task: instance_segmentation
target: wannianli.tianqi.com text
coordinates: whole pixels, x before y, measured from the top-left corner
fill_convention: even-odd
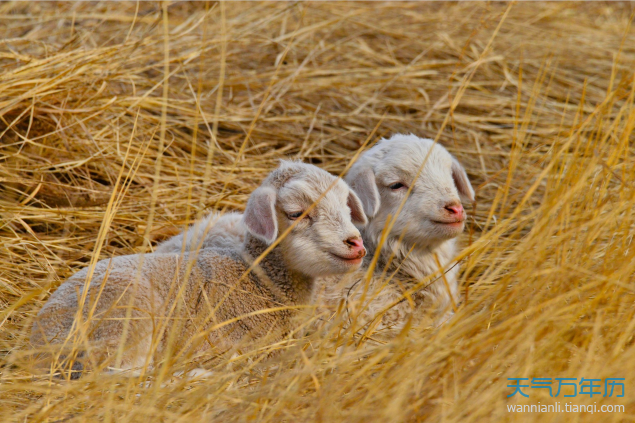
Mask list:
[[[562,404],[558,402],[548,405],[542,404],[507,404],[507,412],[524,413],[588,413],[592,414],[597,413],[602,413],[625,412],[625,405],[603,405],[599,406],[595,404],[582,405],[567,403]]]
[[[578,378],[531,378],[507,378],[513,383],[506,386],[513,390],[507,397],[529,398],[531,390],[540,389],[549,393],[550,398],[562,396],[567,397],[587,396],[591,399],[595,396],[600,396],[606,398],[625,396],[624,378],[606,378],[603,384],[600,378],[582,378],[578,384]],[[597,405],[597,403],[583,405],[566,402],[557,402],[547,405],[539,402],[535,404],[507,404],[507,412],[524,413],[602,413],[625,412],[625,405]]]

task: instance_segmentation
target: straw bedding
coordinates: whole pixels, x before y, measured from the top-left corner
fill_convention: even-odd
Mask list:
[[[7,2],[0,4],[0,406],[1,421],[328,421],[569,421],[574,414],[509,414],[505,405],[567,402],[626,405],[625,413],[574,416],[581,421],[620,421],[634,416],[635,246],[634,97],[635,33],[631,25],[633,6],[627,3],[210,3]],[[303,159],[338,175],[361,146],[400,131],[436,139],[463,162],[477,192],[460,258],[463,301],[452,321],[440,328],[417,328],[386,344],[334,327],[288,344],[258,347],[283,350],[273,364],[247,354],[210,363],[175,357],[137,377],[94,373],[72,382],[31,373],[27,342],[31,319],[53,291],[70,275],[95,260],[131,253],[151,252],[156,243],[176,233],[207,210],[242,210],[249,194],[281,157]],[[625,378],[625,397],[550,398],[546,389],[532,389],[527,399],[508,398],[510,377]],[[175,377],[174,372],[202,366],[211,372],[202,381]]]

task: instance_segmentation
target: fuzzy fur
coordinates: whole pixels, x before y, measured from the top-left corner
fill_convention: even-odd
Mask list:
[[[200,249],[217,248],[236,249],[241,247],[245,239],[246,229],[242,223],[242,213],[233,212],[221,214],[212,210],[206,217],[190,226],[186,231],[167,240],[157,246],[156,253],[178,253],[190,251],[196,251]]]

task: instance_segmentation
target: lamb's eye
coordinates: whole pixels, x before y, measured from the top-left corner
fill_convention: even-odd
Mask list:
[[[300,211],[299,212],[291,213],[290,213],[287,215],[290,220],[295,220],[299,218],[302,214],[304,212]]]
[[[389,185],[389,188],[393,190],[397,190],[405,187],[406,186],[402,183],[399,182]]]

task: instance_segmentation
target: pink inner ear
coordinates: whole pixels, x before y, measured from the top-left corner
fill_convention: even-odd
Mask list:
[[[474,202],[474,191],[467,175],[464,169],[461,165],[457,160],[453,158],[452,169],[452,176],[456,187],[461,197],[462,201],[468,200],[470,202]]]
[[[371,217],[375,216],[379,208],[380,199],[379,198],[379,193],[376,184],[374,173],[369,167],[356,174],[353,178],[347,180],[350,186],[357,195],[363,206],[363,210],[366,216]]]
[[[246,227],[251,233],[269,243],[273,242],[277,235],[277,222],[275,210],[275,206],[276,194],[274,190],[270,188],[262,187],[252,193],[247,205],[243,219]]]
[[[347,201],[347,205],[351,211],[351,218],[353,222],[359,224],[364,225],[368,222],[361,203],[359,199],[356,194],[351,191],[349,194]]]

